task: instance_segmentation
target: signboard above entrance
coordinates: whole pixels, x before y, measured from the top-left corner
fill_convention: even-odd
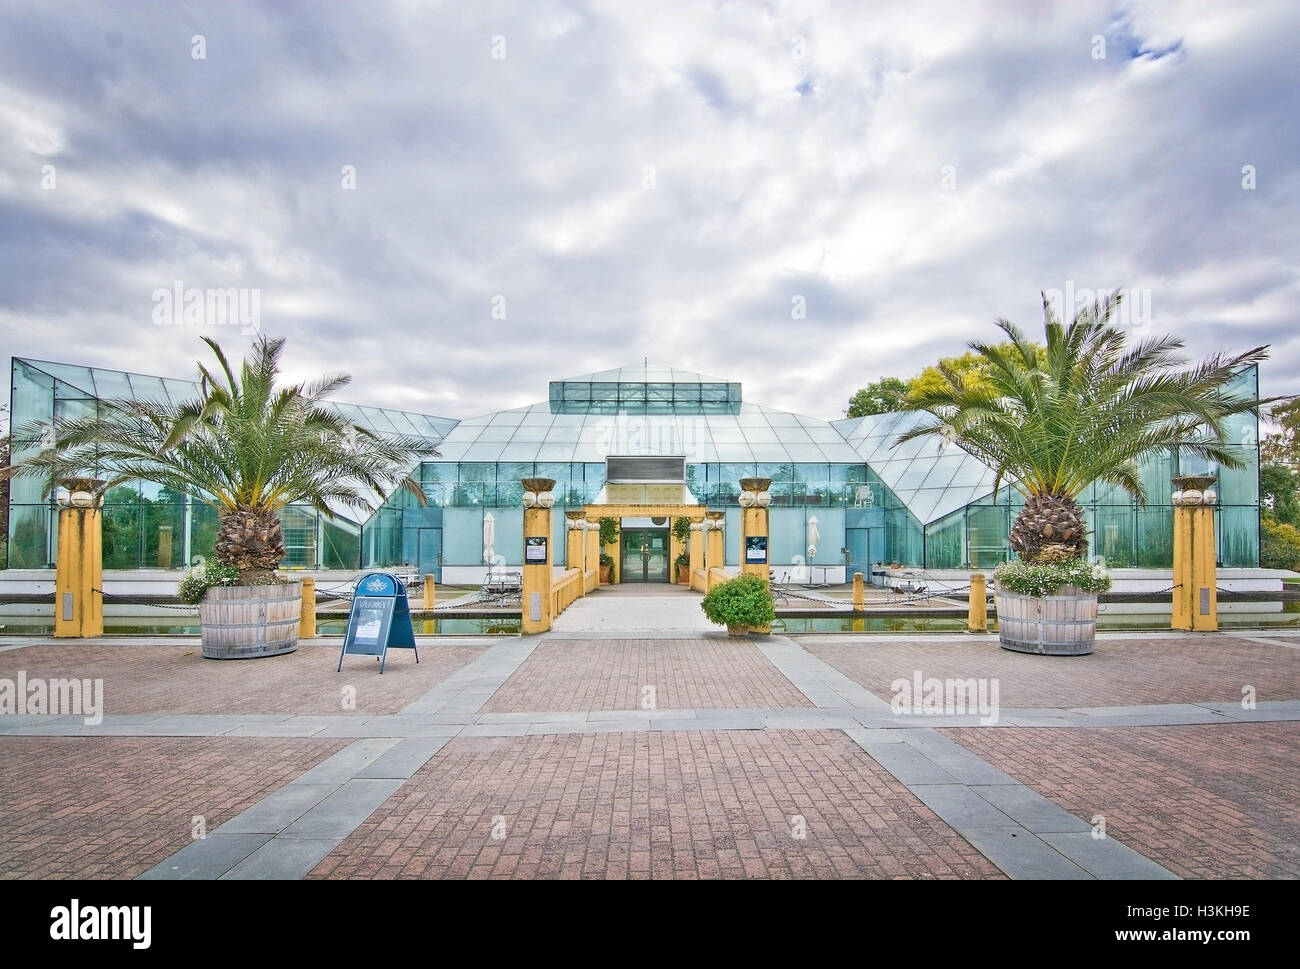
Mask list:
[[[688,500],[686,486],[682,484],[607,484],[605,490],[605,502],[611,504],[683,504]]]

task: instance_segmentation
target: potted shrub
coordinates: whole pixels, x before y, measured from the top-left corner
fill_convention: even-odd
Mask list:
[[[775,619],[774,601],[768,584],[756,575],[744,574],[714,586],[703,598],[701,606],[708,619],[715,624],[727,626],[729,634],[736,636],[746,635],[754,628],[767,629]]]
[[[934,419],[900,436],[898,443],[929,435],[941,435],[997,470],[994,493],[1005,479],[1026,501],[1012,528],[1008,543],[1021,560],[995,572],[1001,646],[1016,651],[1081,654],[1093,651],[1097,594],[1109,586],[1109,579],[1090,565],[1084,512],[1076,500],[1093,482],[1119,486],[1144,505],[1148,496],[1137,469],[1138,460],[1164,450],[1239,469],[1244,463],[1227,440],[1229,417],[1257,410],[1264,401],[1225,394],[1225,388],[1243,367],[1266,360],[1266,346],[1233,355],[1217,355],[1190,368],[1181,352],[1183,341],[1164,334],[1129,346],[1124,331],[1110,323],[1124,296],[1115,292],[1080,310],[1068,326],[1058,320],[1044,295],[1045,346],[1030,341],[1014,324],[1002,319],[997,324],[1008,340],[999,344],[969,343],[980,363],[970,372],[941,366],[942,380],[915,389],[906,399],[907,407],[927,412]]]
[[[678,584],[690,585],[690,564],[689,553],[685,551],[678,555],[675,561],[676,571],[676,580]]]
[[[347,375],[330,375],[312,383],[277,386],[284,340],[262,336],[253,345],[237,374],[216,342],[204,336],[219,365],[213,370],[199,363],[199,397],[177,402],[127,399],[102,402],[97,415],[56,422],[56,443],[11,469],[14,474],[46,475],[50,481],[95,469],[107,478],[105,489],[129,480],[149,481],[209,504],[219,516],[213,558],[183,591],[199,600],[204,657],[219,659],[256,658],[296,650],[301,597],[299,581],[287,581],[275,572],[286,552],[278,514],[291,503],[309,505],[328,517],[338,508],[363,508],[395,487],[405,487],[423,504],[426,498],[408,470],[422,458],[436,456],[436,450],[420,439],[381,436],[350,421],[325,402],[329,395],[351,381]]]
[[[673,520],[672,534],[675,539],[683,545],[683,551],[675,558],[676,580],[679,584],[689,585],[690,581],[689,566],[690,562],[689,549],[689,543],[691,532],[689,518],[680,517]]]
[[[617,518],[605,516],[599,519],[599,540],[601,548],[600,561],[600,584],[607,584],[611,582],[612,569],[614,561],[611,555],[607,553],[607,548],[612,545],[617,545],[619,538],[619,522]]]
[[[1098,595],[1111,587],[1111,580],[1104,570],[1080,557],[1070,557],[1058,562],[1042,561],[1031,563],[1020,560],[1001,563],[993,572],[1000,644],[1011,651],[1059,655],[1086,655],[1094,650],[1097,614]]]

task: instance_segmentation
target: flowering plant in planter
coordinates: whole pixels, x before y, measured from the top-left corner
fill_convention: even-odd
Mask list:
[[[1080,593],[1098,594],[1110,590],[1112,583],[1111,578],[1101,566],[1090,565],[1082,557],[1058,563],[1029,563],[1019,560],[1005,562],[996,567],[992,576],[999,589],[1022,595],[1039,597],[1055,595],[1064,588],[1072,588]]]
[[[215,586],[231,586],[237,584],[238,572],[234,567],[206,560],[187,572],[178,585],[177,597],[182,603],[196,605],[203,601],[209,589]]]

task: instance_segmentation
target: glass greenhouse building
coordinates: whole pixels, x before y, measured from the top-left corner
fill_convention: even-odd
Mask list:
[[[399,491],[364,521],[322,516],[310,507],[290,507],[283,513],[287,568],[347,569],[401,566],[449,582],[479,582],[487,570],[485,539],[490,535],[494,563],[521,565],[523,545],[522,477],[555,478],[556,509],[599,513],[599,505],[704,506],[724,512],[728,565],[738,564],[740,478],[771,477],[770,560],[776,568],[811,566],[815,577],[832,583],[882,562],[925,569],[988,568],[1008,557],[1007,534],[1021,503],[1007,485],[994,494],[995,471],[937,436],[896,445],[898,435],[924,418],[910,411],[830,422],[745,401],[740,383],[667,367],[637,366],[555,380],[540,403],[460,420],[374,407],[336,404],[347,416],[378,432],[412,434],[437,445],[439,457],[412,469],[430,499],[426,507]],[[146,484],[110,489],[104,507],[104,565],[111,569],[180,567],[197,555],[210,553],[217,522],[209,506]],[[1171,476],[1194,470],[1171,453],[1145,464],[1142,473],[1151,501],[1143,508],[1117,488],[1095,485],[1080,499],[1089,517],[1094,552],[1112,567],[1170,568],[1172,557]],[[102,400],[126,397],[175,400],[198,393],[193,382],[17,358],[12,363],[13,426],[88,413]],[[1259,552],[1258,428],[1247,416],[1233,425],[1231,438],[1246,467],[1220,471],[1217,523],[1219,556],[1224,567],[1257,567]],[[56,508],[34,480],[10,483],[9,568],[48,568],[54,559]],[[663,551],[653,575],[625,569],[622,580],[667,580],[671,545],[667,515],[621,516],[624,540]],[[1257,396],[1257,371],[1252,367],[1237,377],[1237,393]],[[555,514],[553,547],[563,559],[565,516]]]

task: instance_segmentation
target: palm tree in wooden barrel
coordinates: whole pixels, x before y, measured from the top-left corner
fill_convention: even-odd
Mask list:
[[[900,436],[898,443],[930,435],[942,436],[996,469],[995,494],[1004,479],[1025,498],[1010,533],[1009,544],[1020,560],[1003,564],[994,572],[1001,646],[1023,652],[1082,655],[1094,649],[1098,593],[1109,588],[1110,578],[1090,561],[1087,525],[1078,497],[1094,482],[1119,486],[1143,505],[1149,499],[1137,468],[1140,459],[1169,450],[1235,469],[1244,464],[1225,440],[1227,419],[1245,412],[1257,413],[1262,401],[1230,394],[1228,384],[1243,368],[1267,358],[1267,346],[1232,355],[1219,354],[1192,366],[1182,352],[1183,341],[1164,334],[1130,344],[1124,331],[1112,322],[1124,296],[1119,291],[1081,309],[1068,326],[1058,319],[1044,294],[1046,353],[1009,320],[996,321],[1009,343],[970,342],[983,364],[974,374],[940,366],[944,384],[919,390],[907,398],[908,407],[926,412],[934,419]]]
[[[313,382],[278,386],[284,338],[258,337],[237,373],[216,341],[203,337],[216,359],[216,368],[198,363],[199,396],[184,402],[127,399],[102,402],[96,415],[54,422],[57,443],[9,469],[12,474],[45,476],[49,485],[92,468],[105,480],[100,492],[129,480],[152,482],[209,504],[219,516],[213,561],[201,565],[181,582],[180,597],[200,604],[204,656],[216,659],[254,658],[296,650],[302,584],[276,575],[286,551],[279,515],[290,504],[309,505],[328,518],[338,509],[364,510],[398,487],[407,489],[425,504],[425,493],[409,473],[414,463],[437,452],[427,441],[412,437],[380,435],[355,423],[327,403],[327,398],[352,380],[347,374],[327,375]]]

